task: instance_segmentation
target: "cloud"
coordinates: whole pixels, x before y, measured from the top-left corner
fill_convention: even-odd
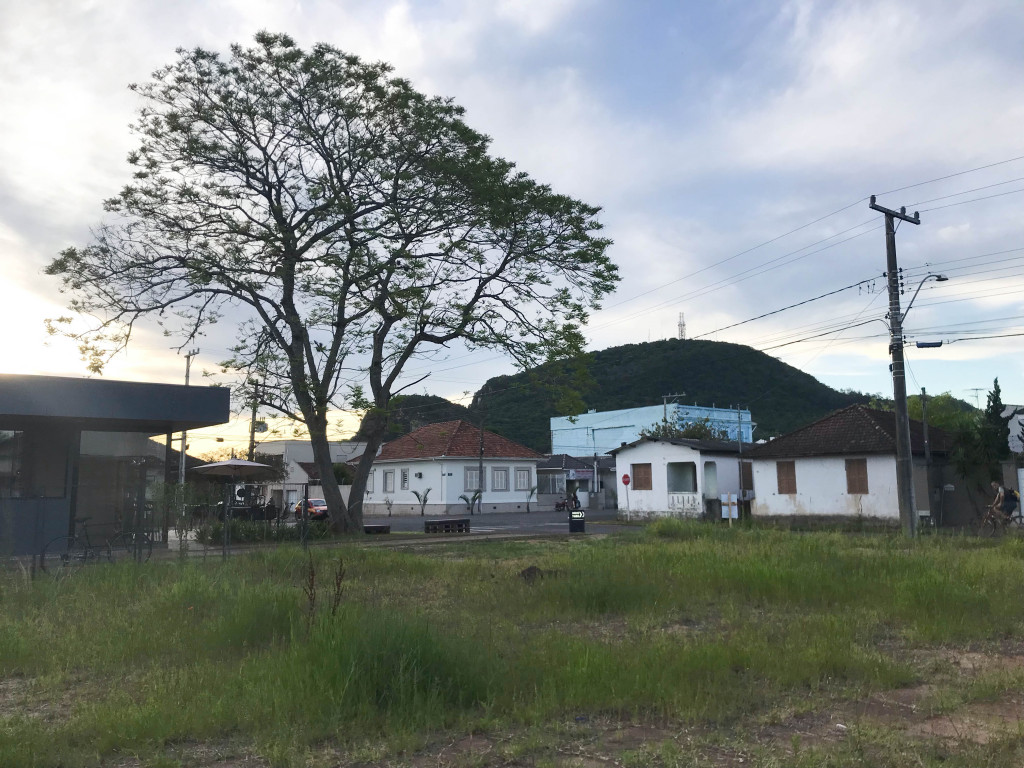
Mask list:
[[[606,0],[393,0],[389,2],[218,0],[172,3],[151,0],[55,1],[0,5],[0,136],[0,245],[6,262],[0,285],[31,308],[56,305],[56,284],[38,271],[60,247],[83,240],[102,215],[101,203],[129,177],[124,157],[134,141],[126,128],[139,104],[125,86],[173,59],[176,46],[226,49],[231,42],[248,45],[257,29],[288,32],[304,47],[322,40],[371,60],[385,60],[423,92],[452,97],[467,108],[468,124],[493,136],[495,150],[555,189],[600,205],[625,281],[594,321],[591,338],[599,346],[673,334],[678,311],[685,311],[691,334],[699,334],[883,271],[885,242],[877,230],[827,249],[812,244],[874,217],[865,202],[772,243],[776,237],[863,197],[1024,153],[1018,129],[1024,122],[1024,9],[1014,0],[831,3],[808,0],[682,7],[670,1],[629,9]],[[898,232],[900,262],[909,270],[947,267],[966,301],[928,312],[926,291],[913,312],[934,326],[1001,313],[1018,298],[1006,285],[1021,285],[1020,267],[958,260],[1023,245],[1018,197],[1011,196],[943,209],[970,196],[921,203],[923,224]],[[759,344],[842,314],[884,315],[884,300],[872,305],[865,296],[832,300],[723,333],[719,338]],[[771,352],[804,361],[822,376],[867,365],[884,385],[884,341],[850,341],[848,337]],[[180,364],[158,333],[141,336],[116,375],[180,378]],[[1024,174],[1002,167],[900,192],[884,200],[908,206]],[[495,362],[445,373],[451,390],[472,389],[495,370]],[[975,342],[969,355],[994,355],[998,346]],[[223,349],[229,334],[220,332],[208,342]]]

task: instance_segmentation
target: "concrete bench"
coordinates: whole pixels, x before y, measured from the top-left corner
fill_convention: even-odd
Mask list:
[[[424,521],[424,532],[430,534],[466,533],[470,532],[470,518],[447,518],[438,520],[428,520]]]

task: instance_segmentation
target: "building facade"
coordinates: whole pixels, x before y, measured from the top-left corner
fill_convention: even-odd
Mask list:
[[[738,498],[741,494],[739,450],[737,444],[724,441],[644,438],[612,450],[619,479],[618,508],[626,517],[718,517],[721,510],[721,495],[728,494]],[[750,488],[748,465],[744,487]]]
[[[528,503],[536,506],[537,477],[536,464],[544,456],[524,446],[460,420],[427,425],[384,445],[373,463],[363,507],[364,515],[429,515],[470,514],[470,503],[479,489],[481,495],[475,509],[485,513],[526,511]]]
[[[756,425],[752,422],[750,410],[725,409],[712,407],[689,406],[678,403],[665,404],[601,412],[594,411],[567,417],[551,417],[550,422],[552,454],[564,454],[581,457],[605,454],[622,445],[640,439],[640,431],[666,421],[681,428],[688,424],[706,421],[714,429],[723,431],[732,441],[739,435],[743,442],[751,442]]]
[[[199,387],[43,376],[0,375],[0,555],[37,555],[50,540],[82,531],[81,525],[88,525],[90,542],[98,546],[120,530],[141,527],[155,534],[166,529],[167,521],[152,520],[152,495],[156,484],[177,478],[177,453],[170,450],[170,433],[225,423],[229,417],[229,390],[221,387]],[[155,435],[163,439],[163,449],[148,438]]]

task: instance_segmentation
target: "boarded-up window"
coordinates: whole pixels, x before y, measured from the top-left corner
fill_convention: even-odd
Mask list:
[[[753,491],[754,487],[753,482],[752,463],[748,461],[743,461],[741,464],[741,490],[748,491]]]
[[[861,458],[859,459],[848,459],[845,461],[847,485],[847,494],[865,494],[869,493],[866,459]]]
[[[646,464],[631,464],[632,488],[635,490],[653,490],[652,475],[652,465],[648,463]]]
[[[795,463],[792,461],[776,461],[778,489],[778,494],[793,494],[797,493],[795,469]]]

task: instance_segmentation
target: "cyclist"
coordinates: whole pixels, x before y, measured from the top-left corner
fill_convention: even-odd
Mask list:
[[[1017,505],[1016,496],[1014,492],[1008,490],[995,481],[990,484],[996,495],[990,507],[993,511],[1000,510],[1008,521],[1011,518]]]

